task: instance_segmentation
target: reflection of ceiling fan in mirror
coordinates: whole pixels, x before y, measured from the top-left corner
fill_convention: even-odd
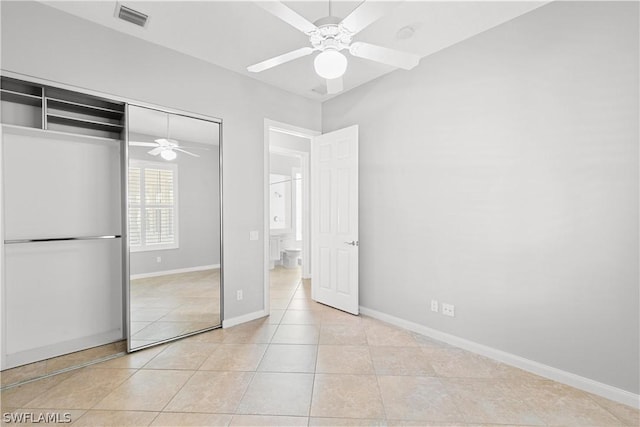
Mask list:
[[[364,1],[352,12],[345,18],[341,20],[331,15],[331,0],[329,0],[329,16],[312,23],[279,1],[257,1],[256,4],[280,19],[307,35],[311,46],[303,47],[276,57],[268,59],[248,67],[249,72],[260,72],[285,63],[311,54],[316,51],[321,52],[314,58],[314,67],[317,74],[326,80],[328,93],[333,94],[343,91],[343,81],[342,77],[347,68],[348,62],[347,57],[340,52],[344,50],[349,52],[351,56],[362,58],[399,68],[410,70],[418,64],[421,56],[411,53],[403,52],[359,41],[351,41],[355,35],[386,14],[396,5],[399,1],[383,2],[370,0]]]
[[[133,146],[154,147],[147,153],[154,156],[160,155],[164,159],[169,161],[174,160],[177,156],[177,152],[181,152],[194,157],[200,157],[199,155],[189,152],[183,148],[190,148],[181,146],[177,140],[166,138],[155,139],[155,142],[148,142],[130,141],[129,144]]]
[[[147,147],[154,147],[146,153],[156,157],[158,154],[164,159],[168,161],[174,160],[177,156],[177,152],[181,152],[194,157],[200,157],[200,156],[185,150],[184,148],[193,148],[189,147],[180,146],[178,141],[169,137],[169,115],[167,115],[167,128],[166,133],[167,137],[156,139],[152,142],[129,141],[129,145]]]

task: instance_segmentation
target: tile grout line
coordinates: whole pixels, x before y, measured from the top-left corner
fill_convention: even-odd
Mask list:
[[[92,409],[101,402],[115,390],[128,380],[140,370],[138,369],[134,369],[134,372],[129,375],[107,392],[90,407],[84,410],[85,412],[76,420],[72,422],[74,423],[76,422],[80,419],[86,416],[89,411],[94,410]],[[64,381],[59,384],[62,384],[68,380],[64,380]],[[126,369],[129,370],[131,369]]]
[[[313,395],[314,393],[316,376],[320,337],[321,325],[318,325],[318,338],[315,344],[316,348],[314,368],[311,389],[307,419],[307,426],[309,426],[311,421],[311,413],[313,401]],[[294,294],[300,290],[304,283],[301,275],[301,277],[295,290]]]
[[[388,420],[387,412],[379,381],[379,377],[377,371],[376,373],[375,365],[373,362],[373,358],[371,353],[371,349],[369,343],[368,338],[366,335],[366,329],[365,331],[365,336],[367,340],[367,351],[368,351],[371,362],[372,363],[373,373],[376,379],[376,383],[380,397],[383,410],[384,418],[385,422],[389,421]]]
[[[594,398],[590,393],[584,392],[583,392],[587,397],[589,399],[594,402],[598,406],[606,411],[606,412],[610,414],[616,419],[620,421],[622,425],[626,426],[629,425],[625,422],[612,411],[610,409],[603,405]],[[621,405],[625,406],[629,406],[625,405],[621,404]]]
[[[193,370],[191,375],[187,379],[184,383],[168,401],[151,421],[148,425],[149,426],[163,413],[166,408],[184,388],[195,375],[199,370],[200,368],[210,356],[214,354],[218,349],[217,345],[213,352],[209,356],[205,357],[195,370]],[[153,357],[139,369],[142,369],[149,364],[153,360],[169,349],[172,345],[168,345],[166,348]]]
[[[281,318],[276,326],[276,329],[270,337],[264,352],[261,357],[253,372],[252,371],[252,376],[247,385],[234,410],[231,418],[230,423],[233,422],[233,418],[237,415],[247,415],[245,414],[239,414],[238,410],[249,389],[252,383],[259,371],[258,370],[272,343],[272,341],[279,329],[281,324],[282,318]],[[293,298],[293,294],[289,299],[288,303],[284,310],[285,314]],[[267,323],[267,327],[271,324]]]

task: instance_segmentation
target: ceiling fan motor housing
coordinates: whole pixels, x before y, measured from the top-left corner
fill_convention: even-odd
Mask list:
[[[341,25],[340,26],[341,19],[331,16],[319,19],[314,23],[318,29],[309,33],[310,41],[314,49],[322,51],[329,49],[340,51],[340,50],[348,48],[352,40],[353,34]]]

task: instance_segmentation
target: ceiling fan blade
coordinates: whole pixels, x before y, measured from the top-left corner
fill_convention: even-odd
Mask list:
[[[306,34],[310,33],[318,29],[317,27],[306,19],[282,3],[277,1],[257,1],[256,4],[262,8],[290,25]]]
[[[184,150],[180,148],[174,147],[173,150],[181,152],[189,155],[195,157],[200,157],[199,155],[192,153],[188,151]]]
[[[165,138],[160,138],[153,141],[162,146],[177,145],[178,143],[178,141],[173,139]]]
[[[209,148],[194,146],[187,146],[179,145],[172,148],[192,149],[203,150],[209,151],[210,150]]]
[[[152,147],[158,147],[158,143],[152,142],[147,142],[133,141],[129,141],[129,145],[133,146]]]
[[[332,79],[328,79],[326,80],[327,92],[329,94],[335,94],[341,92],[343,89],[343,78],[341,75],[340,77]]]
[[[163,147],[157,147],[153,149],[149,151],[148,150],[148,154],[155,156],[159,154],[166,148]]]
[[[363,42],[353,42],[349,48],[349,52],[354,56],[375,61],[389,65],[407,70],[414,68],[420,61],[420,56],[415,54],[399,51],[392,49]]]
[[[341,25],[354,34],[358,33],[393,9],[400,1],[394,1],[382,2],[381,1],[369,1],[365,1],[353,11],[348,16],[342,20]]]
[[[260,72],[274,67],[299,58],[309,55],[315,50],[310,47],[304,47],[275,57],[247,67],[248,72]]]

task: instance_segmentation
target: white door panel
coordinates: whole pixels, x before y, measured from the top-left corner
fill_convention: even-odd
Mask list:
[[[312,225],[313,234],[312,241],[312,296],[314,300],[353,314],[358,314],[358,129],[358,125],[315,137],[312,144]]]
[[[5,369],[116,341],[123,338],[122,309],[122,243],[119,238],[33,242],[32,239],[65,239],[121,235],[120,178],[120,141],[59,134],[39,130],[2,128],[2,177],[4,193],[3,207],[4,225],[2,305],[3,325],[1,368]]]

